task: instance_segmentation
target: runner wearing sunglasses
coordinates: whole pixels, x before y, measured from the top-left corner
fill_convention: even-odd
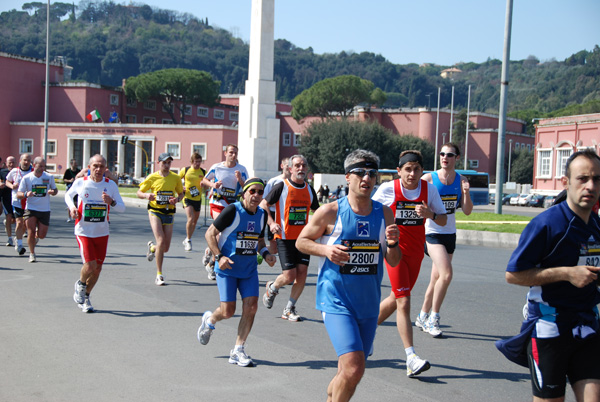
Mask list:
[[[445,206],[448,219],[446,225],[441,226],[430,220],[425,223],[426,235],[426,251],[432,260],[432,266],[430,282],[426,291],[422,308],[414,324],[434,337],[442,337],[442,331],[439,326],[440,318],[439,312],[453,275],[451,262],[456,246],[456,223],[455,212],[457,208],[461,208],[466,215],[470,215],[473,209],[473,204],[470,196],[468,179],[455,172],[456,161],[460,155],[459,147],[452,143],[447,143],[442,146],[440,154],[441,169],[423,176],[423,179],[434,185],[438,190]]]
[[[411,291],[418,277],[422,260],[424,256],[425,230],[425,220],[432,220],[442,226],[446,224],[447,219],[445,207],[435,186],[421,179],[423,171],[423,162],[421,152],[414,150],[409,150],[401,153],[397,170],[400,178],[381,185],[373,197],[374,200],[390,207],[395,215],[395,220],[400,230],[399,243],[402,254],[402,259],[399,264],[393,266],[385,262],[392,288],[391,295],[380,303],[379,325],[397,311],[397,327],[404,346],[407,358],[406,363],[408,376],[413,377],[430,368],[430,363],[417,355],[413,345],[413,336],[412,323],[410,317],[410,299]]]

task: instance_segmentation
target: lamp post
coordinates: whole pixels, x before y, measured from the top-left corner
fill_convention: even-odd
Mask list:
[[[507,183],[510,182],[511,161],[511,157],[512,139],[509,139],[509,155],[508,166]]]
[[[447,133],[442,133],[442,135],[443,139],[442,144],[445,144],[446,142],[446,137]]]

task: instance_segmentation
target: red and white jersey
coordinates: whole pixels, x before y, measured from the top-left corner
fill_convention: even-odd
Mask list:
[[[105,236],[109,235],[109,213],[113,210],[117,212],[125,212],[125,206],[114,181],[104,178],[99,182],[95,182],[88,176],[75,181],[69,190],[65,193],[65,201],[70,210],[75,206],[73,200],[74,196],[78,194],[78,203],[77,208],[79,212],[79,217],[76,222],[74,231],[75,235],[93,238]],[[112,207],[104,202],[102,198],[104,192],[115,201],[116,205]]]

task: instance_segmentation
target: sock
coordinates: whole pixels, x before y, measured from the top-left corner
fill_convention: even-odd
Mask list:
[[[270,288],[271,293],[276,294],[278,293],[278,288],[275,288],[274,283],[275,282],[271,283]]]
[[[286,308],[286,309],[290,309],[295,306],[296,300],[292,298],[290,298],[287,303]]]
[[[79,280],[78,279],[78,284],[84,287],[87,287],[85,283],[84,283]]]
[[[186,243],[188,241],[190,241],[190,239],[186,237],[185,239]]]
[[[162,271],[158,271],[157,274],[157,276],[162,276]]]
[[[405,348],[405,352],[407,357],[412,356],[410,355],[415,354],[414,346],[413,348],[412,346],[408,348]]]
[[[23,241],[22,243],[22,239],[17,239],[17,243],[18,247],[22,247]]]
[[[440,315],[438,314],[440,313],[432,312],[430,316],[430,318],[439,318]]]
[[[243,351],[244,349],[244,344],[238,345],[236,344],[234,348],[234,351],[238,352],[239,351]]]
[[[419,318],[422,320],[426,320],[424,319],[428,318],[428,313],[421,310],[420,315],[419,313]]]

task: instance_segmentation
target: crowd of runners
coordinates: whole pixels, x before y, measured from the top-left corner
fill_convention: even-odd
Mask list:
[[[155,286],[165,285],[163,262],[171,244],[176,206],[182,201],[186,216],[184,250],[191,251],[204,193],[210,198],[209,208],[213,222],[205,233],[207,247],[201,260],[210,280],[215,280],[220,295],[216,309],[204,311],[197,333],[198,342],[207,346],[219,322],[234,316],[239,292],[242,308],[236,339],[228,361],[243,367],[254,365],[245,348],[261,300],[265,308],[271,309],[283,287],[291,285],[288,300],[282,304],[282,318],[293,323],[304,320],[296,307],[305,286],[311,256],[319,257],[315,302],[338,357],[338,370],[327,389],[328,401],[349,401],[364,373],[366,359],[372,354],[377,327],[395,313],[397,329],[405,351],[407,377],[414,377],[433,367],[430,362],[416,353],[413,337],[413,325],[434,337],[441,338],[440,311],[452,279],[452,258],[456,248],[456,212],[460,207],[467,216],[473,210],[468,181],[454,170],[461,150],[449,142],[441,147],[439,170],[423,175],[423,157],[417,149],[401,152],[397,168],[398,179],[380,185],[375,192],[380,157],[369,151],[358,149],[349,153],[344,162],[347,196],[320,206],[318,194],[307,181],[308,163],[302,154],[281,160],[281,174],[266,182],[250,175],[237,160],[238,146],[230,144],[225,147],[224,160],[204,171],[200,154],[192,154],[189,165],[177,174],[171,171],[172,155],[163,152],[158,158],[158,169],[141,183],[136,197],[147,200],[148,217],[154,238],[147,243],[146,258],[156,264]],[[587,356],[600,356],[598,271],[600,266],[600,221],[597,208],[600,191],[600,158],[590,150],[575,152],[566,163],[565,201],[539,215],[527,226],[506,270],[507,282],[530,287],[520,335],[497,343],[497,347],[511,360],[531,369],[534,400],[564,400],[567,377],[579,401],[600,401],[600,366]],[[81,172],[73,160],[63,179],[67,187],[64,198],[83,264],[74,288],[73,300],[84,313],[94,312],[89,296],[98,280],[107,253],[110,213],[126,211],[119,190],[103,155],[94,155]],[[8,245],[20,256],[29,250],[29,262],[37,263],[36,244],[47,236],[50,220],[50,197],[59,193],[52,175],[45,172],[45,159],[24,154],[18,159],[9,156],[0,174],[0,187]],[[432,258],[431,276],[419,314],[411,319],[411,292],[417,280],[425,252]],[[273,267],[279,259],[282,273],[260,290],[258,266],[262,261]],[[393,290],[382,298],[381,287],[385,267]]]

